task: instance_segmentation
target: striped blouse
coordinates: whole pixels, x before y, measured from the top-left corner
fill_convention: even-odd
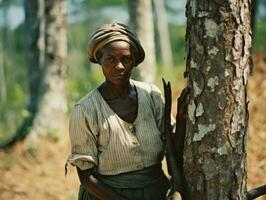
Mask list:
[[[142,169],[161,162],[163,158],[163,144],[161,137],[163,130],[163,125],[164,103],[160,90],[156,86],[141,82],[130,80],[132,84],[136,87],[138,99],[138,111],[136,119],[133,123],[129,123],[121,119],[109,106],[103,98],[98,89],[95,89],[75,104],[71,115],[70,124],[70,128],[71,154],[68,159],[69,162],[83,170],[95,167],[98,173],[105,175],[115,175],[121,173]]]

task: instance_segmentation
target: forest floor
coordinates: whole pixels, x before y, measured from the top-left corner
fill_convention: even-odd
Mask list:
[[[42,139],[30,145],[24,142],[16,144],[13,148],[6,151],[0,150],[0,175],[1,179],[0,186],[0,200],[36,200],[76,200],[77,198],[79,183],[74,166],[69,166],[67,176],[64,175],[64,165],[69,152],[69,143],[67,131],[62,139],[57,142],[50,139]],[[248,149],[248,190],[266,183],[266,106],[266,53],[263,54],[257,54],[253,56],[254,66],[252,74],[249,78],[248,95],[250,103],[249,104],[250,119],[249,124]],[[266,196],[259,198],[266,200]]]

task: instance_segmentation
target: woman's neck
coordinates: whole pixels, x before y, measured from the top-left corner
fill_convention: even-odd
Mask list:
[[[105,81],[104,84],[105,89],[108,90],[108,93],[115,98],[123,98],[127,97],[130,93],[130,92],[132,89],[131,85],[129,81],[125,83],[118,85],[118,84],[116,85],[111,83],[107,81]]]

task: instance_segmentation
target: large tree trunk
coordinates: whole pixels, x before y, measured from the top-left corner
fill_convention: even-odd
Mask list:
[[[152,4],[151,0],[128,0],[129,9],[130,17],[130,22],[133,29],[137,34],[145,51],[146,56],[144,62],[142,63],[137,67],[135,71],[134,78],[140,80],[147,82],[153,82],[155,78],[156,74],[156,63],[155,56],[154,33],[154,29],[152,11]]]
[[[29,116],[25,118],[14,137],[3,146],[7,147],[13,144],[18,140],[35,138],[40,135],[53,134],[57,137],[61,133],[64,131],[65,119],[65,115],[67,110],[66,93],[65,89],[66,83],[66,55],[67,51],[66,30],[66,0],[24,0],[25,5],[26,25],[28,36],[28,44],[29,48],[28,59],[28,70],[29,96],[30,96],[28,106]]]
[[[160,0],[154,0],[154,3],[157,16],[157,22],[159,35],[160,43],[160,50],[164,67],[167,68],[172,68],[173,63],[172,62],[173,58],[172,57],[172,52],[170,40],[169,30],[167,18],[166,14],[165,9],[164,1]]]
[[[45,0],[45,14],[46,18],[45,25],[45,48],[45,55],[44,70],[43,70],[39,93],[38,109],[35,117],[33,121],[33,126],[30,132],[30,137],[33,137],[37,135],[41,135],[53,132],[63,132],[65,123],[65,115],[67,110],[66,93],[65,89],[66,83],[66,54],[67,50],[66,31],[66,0]]]
[[[188,86],[190,89],[190,102],[188,110],[187,133],[184,152],[184,167],[190,195],[190,199],[205,200],[221,199],[225,200],[234,199],[245,199],[247,175],[246,174],[246,147],[248,120],[248,116],[246,90],[247,81],[250,65],[251,32],[250,27],[250,0],[234,1],[220,1],[204,0],[200,1],[192,0],[187,1],[187,39],[188,54],[187,60]]]
[[[28,58],[28,63],[27,67],[28,71],[28,76],[29,98],[27,108],[29,114],[25,117],[12,138],[2,146],[6,148],[14,144],[16,141],[25,139],[25,138],[29,133],[32,128],[34,120],[38,111],[39,101],[41,101],[42,96],[40,90],[44,75],[45,71],[44,67],[45,51],[45,22],[46,18],[45,13],[45,0],[24,0],[25,18],[25,27],[27,31]]]
[[[45,44],[45,0],[25,0],[25,10],[26,28],[28,32],[28,76],[29,96],[28,109],[31,114],[35,115],[38,105],[38,100],[40,91],[40,84],[42,79],[42,75],[44,70]]]

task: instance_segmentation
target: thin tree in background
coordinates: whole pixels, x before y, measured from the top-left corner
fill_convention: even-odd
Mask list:
[[[11,0],[1,1],[0,5],[3,10],[2,13],[2,18],[3,22],[1,39],[0,50],[0,100],[1,102],[5,102],[7,97],[6,80],[5,76],[6,60],[6,55],[10,50],[10,41],[9,30],[8,23],[9,25],[8,14],[8,9],[10,5],[12,2]]]
[[[258,8],[258,4],[257,0],[251,0],[251,24],[252,38],[255,38],[256,30],[256,21]],[[254,44],[255,39],[254,41],[253,39],[252,43]],[[254,48],[250,49],[253,50],[253,49]],[[254,46],[253,44],[252,47]]]
[[[157,21],[159,36],[161,53],[162,57],[163,65],[165,68],[172,68],[173,64],[172,52],[170,40],[169,30],[167,18],[165,8],[164,1],[158,0],[153,0],[154,3],[157,16],[156,21]]]
[[[26,27],[28,35],[28,76],[29,92],[30,94],[28,106],[29,116],[25,118],[17,133],[6,145],[7,146],[11,145],[18,140],[29,138],[35,138],[41,135],[52,133],[58,134],[64,131],[65,121],[65,115],[67,110],[66,93],[65,89],[66,83],[66,55],[67,51],[66,30],[66,0],[24,0],[26,20]]]
[[[140,64],[140,66],[136,68],[134,76],[134,78],[147,82],[152,82],[155,80],[156,72],[155,46],[154,41],[154,30],[152,10],[152,4],[151,0],[128,0],[128,4],[130,17],[130,23],[133,29],[137,34],[142,44],[145,51],[146,55],[144,62]]]
[[[187,45],[188,49],[187,62],[188,86],[190,89],[190,103],[188,109],[187,132],[184,151],[184,168],[189,191],[190,199],[204,200],[223,199],[245,199],[246,191],[247,173],[246,164],[246,151],[248,120],[247,99],[246,89],[248,76],[250,68],[250,53],[251,43],[250,12],[251,6],[249,0],[237,1],[219,1],[205,0],[201,1],[189,0],[187,3]]]
[[[256,0],[257,2],[258,7],[262,9],[263,11],[264,9],[264,12],[262,16],[260,16],[261,18],[261,20],[265,21],[266,19],[266,1],[264,0]]]
[[[0,43],[0,100],[1,102],[5,102],[7,97],[6,86],[5,69],[5,57],[2,46]]]

